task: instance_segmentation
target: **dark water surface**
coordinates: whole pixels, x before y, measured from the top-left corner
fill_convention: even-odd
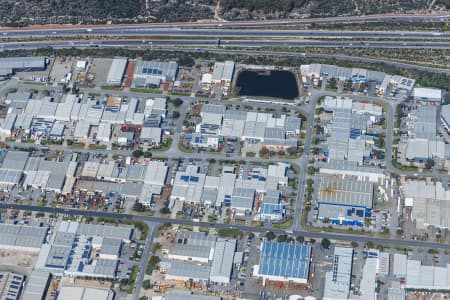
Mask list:
[[[298,89],[297,82],[293,73],[288,71],[250,71],[246,70],[239,73],[236,84],[237,91],[239,96],[254,96],[280,98],[292,100],[298,97]]]

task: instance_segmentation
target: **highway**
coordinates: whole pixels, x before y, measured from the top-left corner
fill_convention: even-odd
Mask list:
[[[234,229],[246,232],[257,232],[262,233],[267,232],[267,228],[261,227],[255,227],[239,225],[232,225],[216,223],[202,222],[195,222],[190,220],[176,219],[169,219],[160,217],[132,215],[130,214],[102,212],[98,211],[73,209],[68,209],[27,205],[6,204],[1,203],[0,208],[7,209],[12,209],[43,212],[55,214],[61,214],[76,215],[94,217],[134,220],[161,224],[169,222],[173,224],[195,226],[213,227],[217,229]],[[327,232],[317,232],[298,230],[291,231],[278,229],[270,230],[278,235],[281,234],[292,234],[309,238],[320,239],[326,238],[332,240],[363,243],[370,241],[376,244],[395,246],[410,247],[432,248],[441,249],[450,249],[450,244],[443,244],[434,242],[410,240],[402,240],[400,239],[394,240],[387,238],[379,238],[367,235],[355,234],[346,234]]]
[[[450,39],[450,32],[424,32],[402,31],[358,31],[316,30],[283,30],[239,29],[183,29],[171,27],[167,28],[151,27],[144,27],[140,28],[134,27],[124,27],[120,28],[112,27],[105,28],[92,29],[88,30],[79,28],[58,30],[24,30],[4,31],[2,36],[7,38],[20,37],[68,37],[89,36],[93,37],[100,36],[110,36],[114,37],[121,36],[146,36],[150,37],[154,36],[187,37],[230,37],[277,38],[281,37],[300,38],[353,38],[358,39],[362,38],[366,39],[370,38],[375,39],[417,39],[421,40],[428,39]]]
[[[225,47],[253,47],[257,48],[266,47],[282,47],[286,48],[293,47],[336,47],[359,48],[394,48],[417,49],[450,49],[450,42],[438,41],[410,41],[406,42],[402,41],[363,41],[325,40],[300,40],[284,39],[262,40],[224,40],[220,39],[220,46]],[[34,49],[50,47],[58,49],[75,47],[78,48],[101,47],[112,48],[137,48],[139,49],[151,47],[166,47],[170,46],[177,47],[200,47],[217,46],[219,42],[215,39],[184,40],[180,39],[170,40],[132,40],[120,39],[118,40],[92,40],[90,41],[78,40],[71,41],[51,40],[26,42],[5,42],[0,44],[0,50]]]
[[[54,32],[76,30],[80,30],[87,32],[98,30],[122,29],[125,30],[131,28],[178,28],[182,29],[203,28],[227,28],[240,27],[238,28],[253,27],[288,26],[315,24],[331,24],[377,22],[450,22],[450,13],[444,12],[445,13],[425,14],[381,14],[361,16],[328,17],[320,18],[285,19],[277,20],[234,21],[207,21],[185,22],[161,23],[120,24],[100,25],[54,25],[32,26],[24,28],[10,27],[0,27],[0,32],[27,31],[32,32],[45,31]]]

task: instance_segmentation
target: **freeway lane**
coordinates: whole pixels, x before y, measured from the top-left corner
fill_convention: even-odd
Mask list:
[[[241,29],[190,29],[149,27],[135,28],[137,27],[113,28],[104,28],[92,29],[88,31],[85,29],[66,29],[57,31],[51,30],[16,30],[3,33],[3,37],[11,38],[14,37],[35,37],[39,36],[46,37],[58,37],[62,36],[66,37],[75,36],[103,36],[107,35],[116,36],[128,35],[143,36],[168,36],[205,37],[241,37],[245,36],[252,37],[295,37],[299,38],[318,37],[351,38],[373,38],[396,39],[446,39],[450,38],[450,33],[446,32],[422,32],[400,31],[345,31],[323,30],[263,30],[255,29],[251,30]]]
[[[289,26],[311,24],[327,24],[350,23],[377,22],[450,22],[450,13],[437,13],[435,14],[381,14],[361,16],[330,17],[320,18],[287,19],[275,20],[238,21],[210,21],[188,22],[160,23],[123,24],[97,25],[54,25],[32,26],[24,28],[8,27],[0,27],[0,32],[23,31],[40,31],[45,30],[53,32],[78,29],[87,30],[107,29],[111,28],[115,29],[138,28],[208,28],[215,27],[219,28],[232,27]]]
[[[450,69],[442,69],[398,62],[386,60],[372,58],[352,56],[342,55],[321,54],[311,53],[297,52],[275,51],[255,50],[215,49],[208,49],[201,49],[198,51],[221,54],[232,54],[254,56],[263,55],[267,55],[281,57],[300,57],[319,58],[351,61],[369,63],[381,63],[406,69],[425,71],[450,75]],[[189,48],[178,48],[162,47],[157,49],[163,51],[172,51],[195,52],[197,49]]]
[[[328,40],[303,40],[278,39],[274,40],[221,40],[220,46],[225,47],[288,47],[335,47],[358,48],[380,48],[431,49],[450,49],[450,43],[446,42],[414,41],[415,42],[389,41],[352,42],[339,40],[330,41]],[[208,39],[204,40],[150,40],[146,41],[138,40],[108,40],[104,41],[100,40],[87,42],[88,41],[47,41],[25,42],[6,42],[0,44],[0,50],[32,49],[49,47],[58,48],[66,48],[75,47],[79,48],[100,47],[122,48],[133,47],[141,48],[152,47],[164,47],[171,46],[178,47],[189,46],[193,47],[198,46],[217,46],[217,40],[213,39]]]
[[[136,220],[161,224],[169,222],[173,224],[196,226],[210,226],[219,229],[235,229],[247,232],[255,232],[264,233],[268,229],[261,227],[256,227],[235,225],[231,226],[226,224],[216,224],[205,222],[196,222],[188,220],[160,218],[162,217],[140,216],[128,214],[101,212],[89,210],[67,209],[26,205],[12,205],[1,203],[0,208],[8,208],[22,210],[37,211],[41,212],[87,216],[119,219]],[[301,236],[318,239],[326,238],[332,240],[364,243],[371,241],[375,244],[387,245],[391,246],[394,245],[406,247],[414,247],[448,249],[450,250],[450,244],[442,244],[434,242],[428,242],[412,240],[393,240],[386,238],[380,238],[368,236],[335,233],[327,232],[311,232],[299,230],[295,230],[291,232],[287,230],[273,229],[274,234],[293,234],[297,236]]]

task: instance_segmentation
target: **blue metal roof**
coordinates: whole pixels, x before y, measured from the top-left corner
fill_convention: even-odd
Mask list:
[[[282,204],[268,203],[263,203],[261,206],[260,213],[263,214],[279,214],[281,215],[283,211],[283,206]]]
[[[262,275],[274,276],[288,278],[306,279],[308,278],[311,249],[312,247],[298,244],[294,244],[270,242],[264,242],[261,253],[259,274]]]

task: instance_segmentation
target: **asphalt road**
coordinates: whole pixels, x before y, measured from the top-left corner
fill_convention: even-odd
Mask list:
[[[285,39],[263,40],[248,40],[220,40],[221,47],[317,47],[336,47],[359,48],[391,48],[420,49],[450,49],[450,43],[443,41],[423,41],[406,42],[400,41],[378,41],[352,42],[340,40],[299,40]],[[116,40],[82,41],[78,40],[74,41],[43,41],[21,42],[5,42],[0,45],[0,50],[32,49],[49,47],[58,48],[69,48],[73,47],[80,48],[98,47],[115,48],[132,48],[165,47],[169,46],[180,47],[190,46],[191,47],[197,47],[218,46],[218,40],[214,39],[189,40],[176,39],[174,40]]]
[[[135,286],[133,294],[131,300],[138,300],[141,288],[143,282],[147,267],[148,262],[150,258],[151,252],[151,246],[153,242],[154,236],[156,232],[157,224],[155,227],[155,224],[151,223],[146,223],[149,227],[149,236],[147,237],[144,249],[139,268],[139,272],[135,282]]]
[[[214,27],[218,28],[237,27],[255,27],[278,26],[290,26],[310,24],[327,24],[350,23],[379,22],[450,22],[450,14],[445,12],[444,13],[426,14],[383,14],[360,16],[326,17],[322,18],[285,19],[277,20],[236,21],[208,21],[161,23],[122,24],[100,25],[54,25],[34,26],[20,29],[13,27],[0,27],[1,30],[10,32],[15,31],[29,31],[33,32],[42,31],[56,31],[81,30],[85,33],[87,32],[105,29],[114,29],[145,28],[209,28]]]
[[[334,30],[290,30],[246,29],[183,29],[176,27],[163,28],[159,27],[147,27],[112,27],[93,29],[89,31],[80,28],[57,30],[15,30],[3,32],[3,37],[11,38],[16,37],[67,37],[90,36],[94,37],[99,36],[149,36],[194,37],[247,37],[260,38],[264,37],[269,38],[287,37],[296,38],[309,38],[313,37],[320,38],[342,38],[405,39],[450,39],[450,33],[446,32],[426,32],[404,31],[350,31],[346,30],[342,31]]]
[[[450,69],[443,69],[423,66],[386,60],[362,57],[354,56],[341,55],[298,52],[275,51],[255,50],[246,50],[224,49],[212,49],[208,48],[204,49],[184,48],[179,48],[161,47],[157,50],[166,51],[181,51],[188,52],[201,51],[220,54],[230,54],[254,56],[269,55],[279,57],[297,57],[320,58],[327,59],[351,61],[367,63],[381,63],[406,69],[425,71],[436,73],[442,73],[450,75]]]
[[[89,210],[67,209],[27,205],[6,204],[2,203],[0,208],[7,208],[20,210],[24,210],[63,214],[108,218],[135,220],[160,224],[169,222],[173,224],[184,225],[213,227],[217,229],[234,229],[246,232],[255,232],[264,233],[268,229],[261,227],[256,227],[236,225],[231,226],[226,224],[214,224],[206,222],[195,222],[190,220],[174,219],[169,219],[160,217],[146,216],[140,216],[128,214],[103,212]],[[297,236],[303,236],[309,238],[320,239],[325,238],[334,240],[363,243],[370,241],[376,244],[409,247],[434,248],[441,249],[450,249],[450,244],[444,244],[433,242],[410,240],[392,240],[388,238],[380,238],[357,234],[345,234],[326,232],[314,232],[299,230],[292,231],[287,230],[274,229],[270,230],[276,234],[293,234]]]

